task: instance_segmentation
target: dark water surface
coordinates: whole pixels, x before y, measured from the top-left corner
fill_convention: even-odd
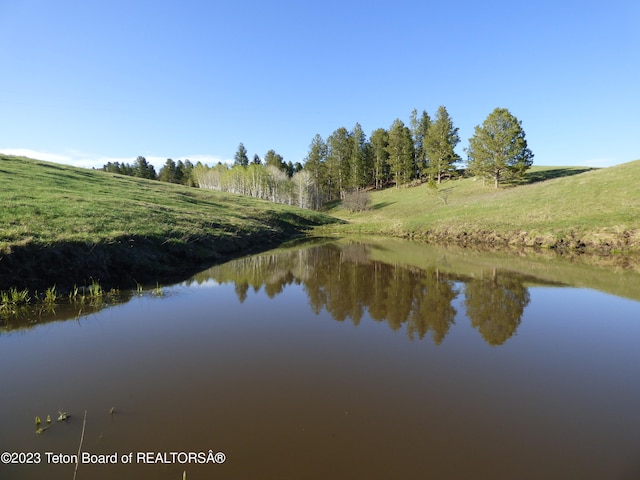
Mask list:
[[[0,452],[32,452],[41,456],[40,465],[0,465],[0,479],[73,479],[75,464],[54,465],[48,453],[77,454],[86,409],[87,419],[82,450],[97,455],[118,455],[115,465],[79,464],[77,479],[181,479],[184,470],[188,479],[636,479],[640,476],[640,284],[634,274],[548,261],[534,263],[522,258],[489,258],[398,242],[359,243],[342,241],[275,251],[214,267],[181,284],[165,287],[160,298],[147,293],[87,316],[4,331],[0,336]],[[36,436],[34,417],[58,416],[58,410],[71,413],[71,418]],[[209,452],[226,454],[225,463],[182,463],[189,452]],[[145,451],[168,460],[177,451],[173,463],[140,463]],[[133,463],[124,465],[122,457],[131,453]]]

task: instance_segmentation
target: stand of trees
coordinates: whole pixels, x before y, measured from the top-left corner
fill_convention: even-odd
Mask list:
[[[264,165],[256,154],[249,165],[246,149],[241,142],[234,158],[234,164],[230,166],[220,163],[213,167],[202,165],[197,165],[194,170],[193,175],[198,185],[202,188],[245,195],[275,202],[298,206],[302,208],[316,208],[320,205],[315,205],[312,200],[310,172],[303,170],[302,164],[285,163],[284,158],[273,150],[269,150],[265,156]]]
[[[445,107],[440,106],[433,121],[425,110],[420,114],[414,109],[411,113],[409,127],[400,119],[395,119],[388,130],[381,128],[374,130],[368,140],[358,122],[350,131],[343,127],[338,128],[325,140],[318,134],[312,140],[303,168],[311,173],[313,204],[318,205],[334,199],[344,199],[347,193],[364,189],[380,189],[391,184],[399,187],[416,182],[433,181],[440,183],[444,179],[456,174],[455,164],[461,160],[454,150],[459,141],[458,131]]]
[[[338,128],[325,139],[318,134],[312,139],[304,164],[288,162],[274,150],[268,150],[263,161],[256,154],[251,161],[244,145],[240,142],[232,166],[220,163],[214,167],[201,164],[193,165],[189,160],[176,162],[169,158],[158,174],[144,157],[138,157],[133,165],[110,162],[103,167],[105,171],[251,196],[276,202],[316,209],[328,201],[339,199],[343,200],[351,193],[393,185],[397,188],[424,182],[437,184],[458,174],[457,166],[462,160],[454,151],[460,141],[458,130],[445,107],[440,105],[433,119],[424,110],[419,114],[415,108],[411,113],[408,127],[400,118],[393,121],[388,129],[380,128],[373,131],[368,140],[359,122],[350,130],[344,127]],[[532,165],[533,153],[528,148],[521,122],[506,109],[497,107],[475,131],[474,135],[469,141],[467,171],[476,176],[493,179],[497,189],[501,180],[520,177]]]
[[[102,167],[103,171],[142,178],[186,185],[189,186],[197,186],[195,178],[193,174],[195,166],[188,160],[176,162],[168,158],[158,174],[156,172],[155,167],[147,161],[145,157],[138,156],[133,164],[114,162],[109,162]],[[203,165],[199,161],[197,165]]]

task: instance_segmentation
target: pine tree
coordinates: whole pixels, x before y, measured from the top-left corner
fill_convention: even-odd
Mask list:
[[[481,126],[476,126],[474,135],[469,141],[469,146],[467,150],[469,171],[475,175],[485,178],[493,178],[495,188],[499,187],[500,180],[504,178],[512,178],[522,176],[533,163],[533,154],[527,146],[524,129],[522,129],[521,122],[506,109],[497,107],[485,120]]]
[[[180,183],[177,179],[177,166],[175,161],[169,158],[166,161],[164,165],[160,170],[158,176],[158,180],[166,182],[175,183]]]
[[[351,186],[351,177],[350,160],[352,145],[350,134],[345,127],[340,127],[329,136],[327,140],[328,153],[327,158],[327,165],[329,184],[329,199],[338,198],[344,198],[345,193]]]
[[[234,156],[234,166],[240,166],[244,167],[248,166],[249,162],[247,151],[243,144],[244,143],[240,143],[236,152]]]
[[[275,150],[271,149],[266,154],[264,157],[264,162],[265,166],[272,166],[284,171],[286,171],[286,165],[283,157],[275,152]]]
[[[430,117],[424,109],[419,119],[415,108],[411,113],[410,120],[412,137],[414,145],[414,154],[415,176],[420,177],[426,174],[428,165],[425,143],[426,138],[432,122]]]
[[[373,158],[373,173],[375,188],[379,189],[387,183],[389,179],[389,164],[388,162],[389,154],[387,150],[388,144],[388,134],[386,130],[382,128],[379,128],[372,132],[370,141],[372,146]]]
[[[428,131],[425,140],[425,148],[428,161],[428,172],[431,178],[436,178],[439,185],[444,174],[455,172],[455,164],[461,159],[455,152],[455,146],[459,143],[458,128],[453,126],[453,122],[444,106],[440,106],[436,114],[435,119]]]
[[[132,168],[133,176],[141,178],[150,179],[155,180],[157,177],[155,169],[153,165],[148,163],[145,157],[138,156],[135,163]]]
[[[310,173],[313,192],[312,207],[317,208],[322,205],[325,197],[327,188],[326,183],[326,165],[327,147],[325,142],[319,134],[316,134],[309,147],[309,152],[305,160],[304,169]]]
[[[350,167],[351,171],[350,177],[350,186],[357,190],[366,186],[368,181],[368,173],[369,169],[367,163],[366,146],[366,137],[359,123],[356,123],[351,133],[350,137],[352,142],[351,149]]]
[[[410,131],[400,119],[396,119],[391,126],[388,133],[388,145],[387,150],[389,154],[389,163],[391,172],[394,176],[397,189],[402,184],[408,183],[413,178],[413,172],[414,146]]]

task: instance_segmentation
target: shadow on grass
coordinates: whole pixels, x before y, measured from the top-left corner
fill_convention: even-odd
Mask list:
[[[535,183],[557,178],[572,176],[587,172],[594,169],[589,167],[574,167],[570,168],[566,168],[548,169],[539,171],[527,172],[524,178],[515,181],[512,183],[519,185],[523,185]]]
[[[397,202],[381,202],[373,205],[372,205],[371,209],[374,210],[379,210],[395,203]]]

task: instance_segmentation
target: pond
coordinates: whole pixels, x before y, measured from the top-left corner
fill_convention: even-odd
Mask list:
[[[14,327],[10,320],[0,335],[1,452],[26,454],[2,457],[0,479],[72,479],[77,466],[77,479],[182,479],[261,479],[387,479],[391,478],[494,479],[631,479],[640,477],[640,275],[632,270],[584,265],[572,259],[481,254],[398,241],[319,240],[232,261],[209,269],[179,284],[162,287],[162,295],[129,291],[128,301],[65,320],[36,318]],[[40,416],[43,432],[36,435],[35,416]],[[59,412],[69,412],[67,421],[56,422]]]

